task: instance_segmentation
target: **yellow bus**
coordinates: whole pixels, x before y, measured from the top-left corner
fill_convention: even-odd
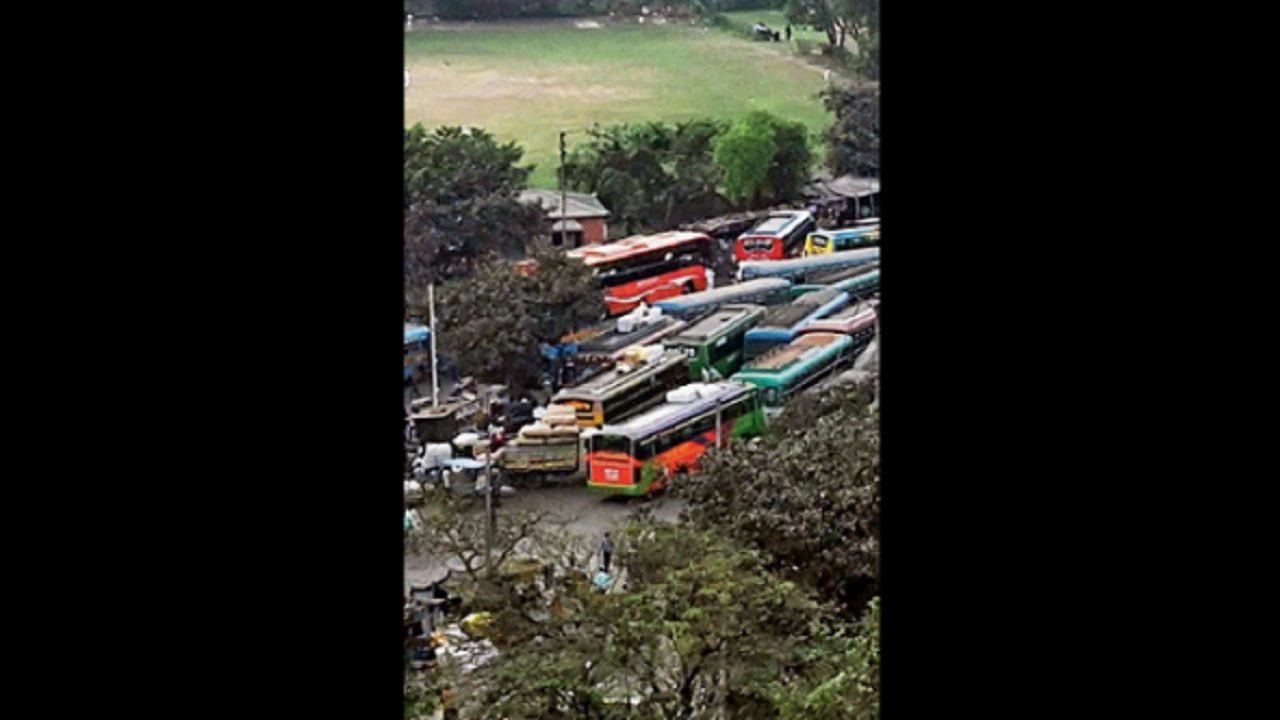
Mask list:
[[[878,246],[880,241],[880,227],[878,223],[871,225],[861,225],[854,227],[832,230],[820,230],[810,233],[806,239],[803,255],[807,256]]]
[[[663,402],[666,392],[688,382],[688,359],[682,351],[665,349],[659,344],[644,347],[628,349],[621,360],[612,368],[595,375],[580,385],[563,388],[553,396],[552,403],[573,406],[580,428],[599,428],[608,423],[617,423]]]

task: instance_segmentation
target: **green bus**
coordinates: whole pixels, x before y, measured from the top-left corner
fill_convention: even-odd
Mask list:
[[[744,339],[746,332],[759,322],[766,312],[764,306],[749,304],[732,304],[721,306],[705,317],[664,340],[666,349],[682,352],[688,359],[689,378],[695,381],[726,378],[738,371],[743,361]]]
[[[760,389],[763,403],[769,416],[781,411],[786,401],[797,393],[813,385],[842,363],[855,357],[853,339],[848,335],[830,332],[814,332],[801,335],[789,344],[775,349],[747,363],[731,380],[756,386]]]
[[[609,493],[629,495],[646,495],[662,490],[674,476],[683,472],[696,471],[700,458],[711,447],[725,447],[734,439],[763,434],[768,424],[755,387],[744,384],[722,381],[713,383],[693,383],[668,393],[665,403],[620,424],[606,426],[588,439],[588,487]]]

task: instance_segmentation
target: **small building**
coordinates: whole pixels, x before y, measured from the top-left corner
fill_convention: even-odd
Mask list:
[[[570,192],[563,193],[567,210],[561,210],[562,194],[558,190],[527,189],[518,196],[521,202],[538,204],[543,210],[548,223],[545,237],[553,247],[577,248],[586,245],[606,243],[608,232],[606,218],[611,214],[594,195]]]
[[[820,217],[820,225],[839,225],[870,217],[878,217],[880,206],[880,182],[878,178],[868,178],[845,175],[834,179],[817,181],[805,189],[809,204],[818,209]]]

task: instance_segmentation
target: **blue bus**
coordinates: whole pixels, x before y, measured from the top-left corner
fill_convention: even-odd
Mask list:
[[[404,381],[409,382],[415,378],[419,381],[430,372],[430,330],[422,325],[406,322],[404,337]]]
[[[687,320],[708,313],[725,304],[742,304],[775,305],[785,303],[789,300],[788,292],[791,282],[783,278],[761,278],[761,279],[718,287],[713,289],[669,298],[656,302],[654,306],[673,316]]]
[[[844,308],[850,301],[850,294],[830,288],[825,288],[797,298],[787,305],[770,308],[759,322],[745,334],[744,357],[748,363],[772,349],[790,343],[804,327],[816,320],[823,318]]]
[[[876,247],[821,254],[806,257],[781,260],[746,261],[740,264],[737,274],[740,281],[746,281],[764,278],[784,278],[794,283],[808,283],[810,277],[819,273],[871,263],[879,260],[880,249]]]

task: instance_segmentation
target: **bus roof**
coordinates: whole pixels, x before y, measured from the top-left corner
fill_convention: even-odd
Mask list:
[[[794,211],[774,211],[738,238],[741,239],[755,236],[776,237],[784,235],[795,227],[811,219],[812,215],[808,211],[798,210]]]
[[[653,235],[637,235],[610,243],[583,247],[568,251],[566,255],[583,261],[589,266],[593,266],[643,253],[682,246],[703,239],[710,239],[705,233],[682,231],[671,231]]]
[[[665,350],[659,357],[629,370],[623,370],[620,365],[594,376],[582,384],[561,389],[552,399],[552,403],[575,399],[594,400],[607,397],[640,379],[646,378],[687,361],[686,357],[677,350]]]
[[[826,230],[815,230],[810,234],[814,236],[822,236],[832,238],[869,235],[879,232],[879,226],[873,225]]]
[[[676,332],[686,324],[683,320],[670,316],[663,315],[649,324],[636,326],[631,332],[624,333],[617,329],[615,319],[614,327],[577,345],[579,353],[598,352],[612,352],[623,349],[629,346],[643,343],[646,339],[663,333]]]
[[[712,289],[674,297],[655,302],[654,306],[665,310],[678,309],[688,309],[702,305],[731,303],[756,293],[784,289],[790,287],[790,281],[784,278],[769,277],[754,279],[749,281],[716,287]]]
[[[789,259],[744,261],[739,266],[739,277],[743,278],[776,277],[780,276],[784,277],[805,272],[815,272],[823,268],[832,268],[864,263],[878,260],[880,251],[879,247],[873,247],[853,250],[848,250]]]
[[[742,373],[757,371],[779,372],[798,361],[814,359],[825,351],[832,348],[838,349],[853,342],[847,335],[830,332],[819,332],[802,335],[787,345],[771,350],[758,358],[745,364]]]
[[[737,398],[754,390],[751,387],[731,381],[719,381],[712,383],[694,383],[684,386],[673,392],[687,392],[691,389],[698,390],[698,399],[685,402],[667,402],[616,425],[607,425],[601,429],[600,435],[610,434],[627,436],[633,439],[641,439],[703,412],[719,403],[723,403]]]
[[[429,339],[430,331],[427,327],[420,325],[406,322],[404,340],[405,344],[406,343]]]
[[[839,290],[824,287],[823,289],[803,295],[795,299],[789,304],[769,308],[765,315],[757,325],[756,329],[776,328],[789,329],[805,319],[814,316],[820,316],[823,311],[830,312],[838,309],[848,302],[848,294]]]
[[[678,346],[692,344],[700,344],[716,338],[750,319],[762,317],[765,313],[765,307],[753,304],[726,304],[720,306],[714,311],[665,341],[668,346]]]
[[[866,274],[879,269],[879,260],[852,267],[843,267],[821,271],[813,273],[807,278],[809,282],[806,284],[824,285],[828,286]]]

